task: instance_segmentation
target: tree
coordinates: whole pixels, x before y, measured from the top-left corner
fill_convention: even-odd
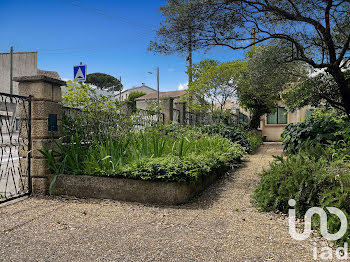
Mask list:
[[[86,83],[89,83],[97,87],[98,89],[112,91],[118,91],[122,89],[123,87],[122,83],[119,80],[112,76],[104,73],[91,73],[93,74],[88,74],[86,79]]]
[[[280,99],[280,94],[286,87],[288,85],[299,80],[301,78],[306,76],[305,67],[298,62],[283,63],[280,54],[285,52],[285,48],[273,45],[266,45],[253,48],[246,54],[246,67],[239,79],[237,87],[237,94],[241,105],[242,105],[249,109],[252,114],[250,125],[252,129],[258,128],[260,121],[262,115],[272,112],[276,109],[277,103]]]
[[[94,90],[89,84],[79,82],[75,80],[73,81],[67,81],[67,85],[66,90],[63,91],[63,102],[62,100],[64,106],[74,108],[78,108],[83,111],[87,111],[102,112],[108,111],[112,109],[119,109],[121,103],[113,98],[115,97],[111,95],[107,96],[97,93],[95,88]]]
[[[64,140],[71,142],[71,140],[78,132],[81,141],[91,141],[103,137],[108,134],[119,135],[132,127],[131,124],[132,120],[129,116],[122,114],[122,104],[115,99],[113,95],[107,96],[99,94],[89,84],[81,82],[76,81],[67,81],[67,87],[63,94],[63,105],[69,107],[64,110],[63,125],[65,129],[64,135]]]
[[[340,102],[328,98],[330,103],[343,107],[350,118],[350,84],[342,69],[350,60],[350,0],[238,0],[168,0],[166,5],[160,9],[166,19],[158,31],[156,41],[151,42],[150,50],[166,54],[184,52],[188,46],[188,36],[191,36],[191,44],[194,49],[204,49],[216,46],[224,46],[233,50],[251,47],[254,43],[261,43],[272,39],[279,40],[279,45],[288,48],[289,52],[283,52],[283,60],[287,62],[294,61],[302,61],[317,69],[325,69],[333,78],[336,88],[340,95]],[[252,41],[251,31],[252,27],[256,28],[256,41]]]
[[[131,102],[132,104],[132,108],[133,112],[136,112],[136,102],[135,100],[140,97],[145,95],[147,94],[141,91],[135,91],[131,92],[128,96],[127,101]]]
[[[300,82],[294,84],[282,92],[282,98],[289,111],[293,111],[299,108],[309,105],[316,107],[323,105],[330,106],[339,110],[346,113],[344,108],[341,102],[341,95],[339,92],[336,84],[331,76],[325,72],[319,72],[316,74],[314,74]],[[345,70],[345,76],[348,82],[350,79],[350,70]]]
[[[216,108],[222,111],[226,110],[225,106],[228,102],[232,102],[236,98],[237,80],[244,64],[240,62],[236,62],[220,63],[214,60],[204,60],[188,69],[193,74],[194,81],[189,84],[189,88],[187,96],[187,99],[191,108],[195,110],[204,111],[209,109],[213,112]],[[219,108],[215,107],[219,104]]]

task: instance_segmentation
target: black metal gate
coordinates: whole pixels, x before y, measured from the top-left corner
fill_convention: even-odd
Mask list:
[[[20,96],[0,93],[0,158],[1,162],[0,173],[0,204],[29,194],[31,193],[30,161],[31,157],[31,98]]]

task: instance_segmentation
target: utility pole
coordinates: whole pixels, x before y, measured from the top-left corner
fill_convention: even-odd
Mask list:
[[[156,71],[157,77],[157,105],[158,109],[157,120],[159,123],[159,115],[160,111],[159,113],[160,105],[160,92],[159,87],[160,83],[159,76],[159,68],[158,66]],[[154,71],[150,71],[152,72],[147,72],[150,74],[154,74]]]
[[[120,86],[119,95],[119,102],[121,102],[121,97],[122,99],[121,95],[122,91],[122,86]],[[121,83],[121,75],[120,77],[119,81],[120,79],[120,85]]]
[[[254,46],[255,46],[256,38],[256,30],[257,29],[253,28],[251,30],[251,45]]]
[[[160,105],[160,98],[159,83],[159,67],[157,67],[157,98],[158,108]]]
[[[13,95],[13,46],[11,46],[10,57],[10,94]]]
[[[158,110],[157,115],[157,121],[159,124],[160,110],[160,98],[159,83],[159,67],[157,67],[157,112]]]

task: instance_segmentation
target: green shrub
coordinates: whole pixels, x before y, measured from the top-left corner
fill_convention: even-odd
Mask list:
[[[261,180],[255,191],[254,196],[258,207],[264,211],[272,211],[277,210],[287,214],[289,208],[288,203],[289,199],[295,199],[297,203],[297,207],[298,215],[304,214],[309,207],[314,206],[318,206],[319,202],[319,190],[323,190],[320,188],[327,187],[330,182],[326,172],[327,162],[323,158],[318,159],[302,154],[298,154],[284,159],[281,157],[276,157],[276,160],[270,164],[270,170],[265,170],[261,175]]]
[[[132,91],[128,96],[127,101],[131,102],[132,104],[132,111],[135,112],[137,111],[136,104],[136,99],[142,96],[146,95],[146,93],[141,91]]]
[[[282,134],[283,149],[289,153],[294,153],[298,152],[305,142],[310,142],[314,145],[319,144],[326,145],[332,142],[347,139],[349,140],[350,134],[350,122],[338,121],[332,117],[328,117],[326,118],[312,118],[308,120],[301,122],[293,124],[289,124],[284,130]]]
[[[207,152],[199,155],[193,153],[183,158],[176,156],[156,158],[144,160],[140,162],[136,162],[128,166],[124,166],[120,173],[115,175],[137,179],[159,181],[173,182],[196,181],[200,176],[204,176],[216,169],[221,169],[228,170],[234,159],[238,160],[240,156],[235,152],[233,155],[229,154],[225,155],[213,152]]]
[[[245,136],[247,139],[249,143],[249,152],[251,153],[255,153],[260,146],[262,145],[263,141],[262,136],[259,134],[253,131],[246,131]]]
[[[237,142],[241,145],[247,149],[249,149],[249,142],[245,136],[244,135],[243,131],[239,128],[235,126],[229,126],[221,124],[217,124],[219,125],[211,125],[199,127],[198,128],[201,132],[206,133],[210,135],[217,134],[223,137],[228,139],[233,142]]]
[[[200,132],[205,133],[211,135],[216,134],[228,139],[234,143],[239,143],[248,153],[252,153],[256,151],[258,147],[262,144],[262,140],[261,136],[252,131],[249,131],[240,126],[232,126],[221,124],[215,125],[210,125],[193,128]]]
[[[288,203],[289,199],[296,199],[296,215],[302,218],[310,207],[324,207],[331,206],[340,208],[349,218],[350,210],[349,202],[350,194],[350,174],[349,151],[349,144],[345,145],[340,145],[337,143],[333,143],[326,147],[320,144],[308,147],[306,143],[297,154],[291,154],[287,158],[277,157],[275,161],[270,164],[270,169],[262,172],[260,182],[254,193],[254,197],[257,207],[263,211],[279,211],[287,214],[289,208]],[[329,233],[336,233],[340,227],[340,221],[334,216],[329,215],[328,220]],[[350,241],[349,232],[338,242]],[[316,227],[319,222],[315,218],[313,223]]]
[[[61,172],[68,174],[81,174],[101,176],[112,176],[148,180],[175,181],[192,181],[214,169],[219,168],[226,168],[233,164],[238,162],[245,152],[243,148],[238,144],[233,144],[229,140],[218,135],[209,135],[196,132],[193,130],[183,130],[181,138],[173,133],[168,133],[152,128],[143,131],[131,132],[127,135],[116,138],[110,137],[105,137],[100,139],[96,139],[90,143],[83,143],[79,140],[78,135],[72,137],[71,142],[60,146],[60,151],[55,153],[65,160],[65,167]],[[46,156],[44,150],[42,155]]]
[[[261,175],[261,180],[254,193],[254,197],[257,207],[264,211],[279,211],[287,214],[289,208],[288,203],[289,199],[296,199],[296,215],[302,218],[310,207],[320,207],[325,208],[330,206],[340,208],[349,219],[350,209],[349,201],[350,199],[350,123],[345,120],[342,114],[338,115],[335,110],[316,110],[311,119],[305,121],[300,123],[288,125],[282,135],[284,150],[288,153],[287,158],[277,157],[275,161],[270,164],[270,170],[265,170]],[[335,233],[340,229],[340,220],[335,216],[328,213],[328,232]],[[350,242],[350,227],[348,233],[337,243],[341,244],[345,241]],[[314,216],[313,221],[313,227],[319,229],[319,218]]]

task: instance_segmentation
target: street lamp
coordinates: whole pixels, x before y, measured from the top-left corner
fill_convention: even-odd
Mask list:
[[[158,110],[157,115],[157,122],[159,122],[159,116],[160,102],[160,98],[159,83],[159,67],[157,67],[157,112]],[[148,72],[149,74],[153,74],[153,72]]]
[[[159,67],[157,67],[157,103],[159,108],[160,102],[160,98],[159,83]],[[153,72],[148,72],[149,74],[153,74]]]

